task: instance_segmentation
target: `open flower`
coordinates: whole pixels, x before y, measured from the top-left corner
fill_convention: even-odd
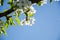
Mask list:
[[[42,0],[41,2],[41,6],[44,6],[42,5],[47,4],[47,0]]]
[[[30,12],[35,13],[36,13],[36,11],[33,6],[30,6]]]
[[[19,24],[23,26],[24,24],[30,26],[31,26],[35,23],[35,19],[33,18],[34,17],[30,18],[26,21],[25,19],[21,21],[21,24]]]
[[[27,25],[30,25],[30,21],[25,21],[26,26]]]
[[[33,18],[31,18],[27,21],[25,21],[25,24],[31,26],[35,23],[35,19]]]
[[[20,25],[23,26],[25,21],[25,19],[22,20]]]
[[[35,19],[34,18],[30,18],[31,24],[34,24],[35,23]]]

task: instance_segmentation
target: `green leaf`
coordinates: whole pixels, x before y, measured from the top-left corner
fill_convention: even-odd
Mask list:
[[[17,12],[18,14],[18,18],[20,15],[20,10],[18,10]]]
[[[13,20],[14,19],[10,18],[9,17],[10,25],[12,25],[13,21]]]
[[[14,4],[11,4],[10,6],[11,8],[14,7]]]
[[[6,21],[5,27],[8,28],[9,25]]]
[[[15,19],[18,24],[19,26],[20,24],[20,20],[17,16]]]
[[[14,7],[13,0],[9,0],[8,4],[10,4],[10,8]]]
[[[15,24],[12,18],[9,18],[10,25],[14,25],[15,27]]]
[[[5,13],[7,10],[4,10]]]
[[[39,7],[40,6],[41,6],[41,1],[37,3]]]
[[[13,20],[12,25],[16,26],[15,25],[15,22]]]
[[[13,0],[9,0],[10,3],[13,3]]]
[[[3,26],[2,29],[1,29],[4,34],[6,35],[7,34]]]
[[[29,17],[31,17],[35,14],[31,13],[27,15],[29,15]]]

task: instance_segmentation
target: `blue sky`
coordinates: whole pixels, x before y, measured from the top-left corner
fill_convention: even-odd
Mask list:
[[[60,2],[54,2],[51,4],[48,2],[49,3],[43,6],[39,6],[35,5],[34,7],[37,11],[35,15],[34,16],[36,20],[35,24],[32,26],[20,26],[16,25],[15,27],[13,26],[9,26],[8,30],[7,28],[7,34],[9,35],[5,36],[3,34],[0,38],[0,40],[60,40]],[[6,0],[5,3],[5,5],[0,7],[0,11],[1,13],[4,9],[8,9],[9,4],[8,6],[6,2],[8,1]],[[3,17],[3,19],[4,19],[4,18]]]

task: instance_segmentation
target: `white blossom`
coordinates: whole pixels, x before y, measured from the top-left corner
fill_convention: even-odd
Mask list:
[[[13,4],[14,3],[15,6],[17,4],[17,6],[19,6],[19,9],[16,10],[16,13],[17,13],[17,11],[20,11],[23,12],[23,13],[27,11],[28,11],[27,13],[28,13],[28,16],[29,16],[29,14],[32,14],[32,15],[36,13],[36,11],[32,5],[31,1],[28,0],[14,0]],[[35,19],[34,18],[30,18],[29,20],[26,21],[26,19],[25,19],[21,21],[21,25],[24,25],[25,24],[25,25],[29,25],[32,26],[35,23]],[[18,14],[15,14],[18,15]],[[29,11],[28,10],[29,10]]]
[[[23,26],[24,24],[22,21],[20,25]]]
[[[30,26],[31,26],[35,23],[35,19],[33,17],[31,18],[30,18],[26,21],[25,19],[21,21],[21,24],[19,25],[23,26],[24,24]]]
[[[47,4],[47,0],[42,0],[41,2],[41,6],[44,6],[42,5]]]
[[[29,9],[31,10],[27,12],[29,16],[30,13],[31,14],[35,14],[36,12],[36,11],[33,6],[29,6],[31,7]]]
[[[32,18],[29,19],[35,21],[34,17],[33,16]]]
[[[31,24],[34,24],[35,23],[35,19],[32,17],[31,19],[30,17]]]
[[[34,13],[36,13],[36,11],[33,6],[30,6],[30,11]]]
[[[20,25],[23,26],[25,21],[25,19],[22,20]]]
[[[32,26],[32,24],[29,25]]]
[[[30,25],[30,21],[25,21],[26,26],[27,25]]]
[[[16,12],[19,11],[23,12],[22,11],[24,10],[20,9],[17,9]]]
[[[18,11],[23,12],[23,10],[22,9],[18,9],[15,11],[15,15],[18,16]]]
[[[25,21],[25,24],[31,26],[35,23],[35,19],[33,18],[31,18],[27,21]]]

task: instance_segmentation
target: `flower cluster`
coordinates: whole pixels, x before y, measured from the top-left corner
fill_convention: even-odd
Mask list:
[[[25,14],[26,12],[27,15],[26,16],[27,18],[22,20],[21,23],[21,25],[25,25],[23,24],[32,26],[33,23],[34,25],[35,19],[34,20],[33,16],[36,12],[36,11],[32,5],[31,1],[27,0],[14,0],[14,4],[20,7],[15,11],[17,17],[18,15],[18,11],[23,12]],[[29,20],[26,20],[27,19]]]
[[[25,25],[23,24],[31,26],[35,23],[35,19],[34,18],[30,18],[26,21],[25,19],[21,21],[21,25]]]
[[[33,23],[34,25],[35,19],[34,20],[33,16],[36,12],[36,11],[32,5],[32,2],[28,0],[15,0],[13,1],[14,5],[17,5],[18,7],[18,9],[14,12],[16,12],[16,16],[20,15],[18,14],[18,10],[19,11],[24,13],[26,17],[26,18],[21,21],[21,25],[25,25],[23,24],[32,26]],[[47,0],[42,0],[40,1],[41,5],[41,6],[45,4],[47,4]]]
[[[21,9],[25,8],[23,7],[31,6],[32,5],[31,1],[27,0],[15,0],[13,1],[14,5],[20,6],[18,7]]]
[[[32,26],[35,22],[35,18],[34,20],[33,16],[36,12],[36,11],[33,6],[31,6],[28,8],[24,7],[24,9],[18,9],[14,12],[16,12],[16,16],[18,16],[18,15],[17,11],[24,12],[22,13],[26,12],[28,14],[28,18],[27,19],[29,20],[24,19],[21,21],[21,25],[25,25],[23,24],[28,25]],[[25,11],[30,10],[27,12]]]
[[[26,12],[29,14],[32,13],[30,14],[36,13],[36,11],[33,6],[30,6],[30,11]]]

